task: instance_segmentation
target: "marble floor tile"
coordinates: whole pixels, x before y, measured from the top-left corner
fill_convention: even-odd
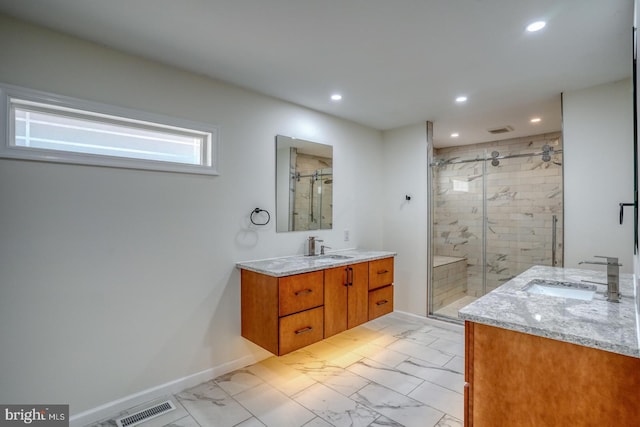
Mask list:
[[[404,427],[433,427],[440,421],[445,414],[439,410],[379,385],[375,384],[370,384],[352,396],[352,399],[378,412]]]
[[[461,357],[464,357],[465,353],[464,348],[464,342],[462,338],[459,340],[455,340],[440,338],[430,344],[429,343],[429,347],[439,350],[443,352]]]
[[[445,364],[444,367],[460,373],[464,374],[465,370],[465,361],[464,357],[456,356],[452,359],[452,360]]]
[[[263,383],[263,380],[248,369],[240,369],[220,376],[215,379],[215,383],[231,396],[234,395]]]
[[[419,378],[423,379],[459,393],[463,393],[465,383],[463,374],[452,370],[448,368],[426,363],[418,359],[411,359],[397,366],[398,370],[408,373]]]
[[[458,393],[433,383],[425,381],[408,395],[410,397],[437,409],[445,413],[452,415],[458,419],[462,419],[464,415],[464,402],[462,390]]]
[[[408,359],[408,355],[400,353],[388,348],[373,344],[369,344],[367,345],[363,345],[358,348],[354,352],[365,358],[369,359],[390,367],[394,367]]]
[[[254,416],[268,427],[299,427],[312,420],[315,416],[312,412],[302,406],[284,394],[267,384],[263,384],[233,396],[242,406],[251,412]]]
[[[367,359],[349,366],[348,370],[371,381],[384,386],[401,394],[408,394],[423,382],[423,380],[408,374]]]
[[[233,427],[265,427],[265,425],[256,418],[252,417],[240,423]],[[201,426],[204,427],[206,426]]]
[[[384,416],[380,416],[380,417],[370,424],[370,427],[404,427],[403,425],[396,422]]]
[[[440,350],[427,346],[406,340],[402,339],[393,343],[387,347],[393,350],[436,365],[442,366],[451,361],[454,356],[453,354],[446,353]]]
[[[323,419],[319,417],[317,417],[305,424],[304,425],[303,427],[333,427],[332,425]]]
[[[350,396],[351,395],[370,383],[370,381],[347,370],[343,369],[342,371],[320,372],[309,374],[312,378],[321,383],[346,396]]]
[[[202,426],[208,426],[231,427],[250,418],[251,414],[216,384],[212,381],[210,381],[186,390],[176,395],[176,398],[198,423]]]
[[[245,369],[259,377],[264,381],[288,396],[292,395],[312,385],[316,382],[313,378],[303,372],[292,367],[282,362],[280,358],[276,357],[271,357],[260,362],[250,366]]]
[[[433,333],[433,328],[421,328],[414,331],[409,332],[403,339],[420,344],[427,346],[437,340],[440,337]]]
[[[379,414],[371,409],[358,403],[353,400],[322,384],[317,384],[299,393],[292,398],[332,425],[338,427],[366,427],[379,417]]]
[[[270,357],[260,362],[226,374],[172,396],[121,412],[118,416],[134,413],[168,398],[173,400],[177,410],[140,424],[140,427],[380,427],[461,427],[463,416],[464,335],[461,326],[396,313],[392,313],[281,357]],[[91,425],[97,427],[116,427],[116,417]]]
[[[464,423],[460,420],[449,415],[445,415],[438,423],[435,427],[463,427]]]
[[[163,427],[200,427],[200,426],[195,420],[192,416],[186,416],[184,417],[164,425]],[[144,423],[144,426],[146,427],[147,423]]]

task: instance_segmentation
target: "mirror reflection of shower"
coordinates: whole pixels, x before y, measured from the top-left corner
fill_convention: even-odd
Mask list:
[[[307,230],[328,229],[332,229],[332,208],[333,174],[331,166],[314,170],[312,173],[298,172],[292,174],[291,178],[293,182],[292,189],[294,195],[293,212],[293,226],[294,230]],[[324,166],[328,166],[329,163],[324,160],[314,159]],[[299,167],[298,170],[304,170]]]

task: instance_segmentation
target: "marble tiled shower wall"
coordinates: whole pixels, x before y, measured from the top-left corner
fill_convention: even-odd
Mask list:
[[[433,231],[434,255],[462,257],[467,258],[468,268],[467,295],[482,296],[483,264],[483,232],[486,233],[487,292],[495,288],[534,265],[552,265],[552,236],[553,214],[557,217],[556,265],[562,266],[563,240],[563,193],[562,154],[554,153],[549,162],[543,162],[541,155],[506,159],[500,159],[499,166],[492,166],[490,161],[486,161],[486,176],[483,171],[483,161],[437,166],[432,167],[434,211]],[[555,150],[563,149],[560,132],[466,146],[436,149],[433,156],[437,160],[458,160],[490,157],[493,151],[498,151],[501,156],[538,152],[547,144]],[[487,215],[487,229],[483,230],[483,217]],[[483,197],[486,197],[486,213],[483,210]],[[486,179],[486,195],[483,187]]]

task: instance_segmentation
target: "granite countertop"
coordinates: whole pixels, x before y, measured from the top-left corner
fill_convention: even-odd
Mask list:
[[[540,336],[621,354],[640,358],[639,335],[636,294],[632,274],[620,274],[620,291],[622,295],[620,304],[606,301],[606,285],[597,285],[597,292],[591,301],[532,294],[523,290],[532,279],[542,279],[580,283],[584,280],[606,283],[606,273],[588,270],[535,266],[491,292],[459,310],[459,317],[465,320]]]
[[[252,261],[240,262],[236,263],[236,268],[248,270],[267,275],[276,277],[280,277],[309,272],[323,270],[329,268],[386,258],[395,256],[396,252],[354,250],[333,251],[323,256],[305,256],[301,255]],[[348,258],[331,258],[331,256],[343,256]]]

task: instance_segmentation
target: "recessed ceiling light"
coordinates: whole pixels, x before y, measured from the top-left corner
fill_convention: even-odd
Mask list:
[[[453,133],[450,135],[452,138],[456,138],[459,137],[459,133],[455,132],[457,133]]]
[[[537,21],[530,24],[526,27],[526,30],[530,32],[535,32],[540,30],[546,26],[546,22],[544,21]]]
[[[454,100],[458,103],[463,103],[467,101],[467,97],[465,96],[459,96]]]
[[[541,120],[541,118],[537,117],[535,117],[531,119],[530,122],[533,123],[539,123]]]
[[[342,99],[342,95],[340,94],[335,94],[331,95],[331,100],[336,101],[340,101]]]

